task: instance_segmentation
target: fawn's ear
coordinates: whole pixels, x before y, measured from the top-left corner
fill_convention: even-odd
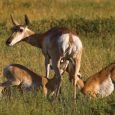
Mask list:
[[[42,77],[42,85],[44,86],[48,83],[48,79],[44,77]]]

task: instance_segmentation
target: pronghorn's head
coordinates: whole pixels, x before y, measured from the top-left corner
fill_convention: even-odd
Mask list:
[[[13,22],[12,32],[11,36],[7,39],[6,44],[6,45],[11,46],[12,46],[17,43],[21,41],[25,38],[28,37],[28,33],[32,31],[28,29],[29,20],[26,14],[25,16],[25,23],[23,25],[19,24],[16,20],[15,21],[11,15],[12,24]]]

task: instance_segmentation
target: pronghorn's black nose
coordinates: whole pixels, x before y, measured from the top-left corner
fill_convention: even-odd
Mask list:
[[[6,42],[6,45],[9,46],[11,42],[11,40],[9,38]]]

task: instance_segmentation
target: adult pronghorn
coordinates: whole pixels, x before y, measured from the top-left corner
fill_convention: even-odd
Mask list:
[[[32,89],[36,91],[39,87],[42,87],[43,95],[46,96],[48,95],[46,94],[50,94],[54,92],[56,88],[55,82],[56,82],[55,78],[49,79],[43,76],[39,75],[35,73],[31,70],[24,66],[19,64],[11,64],[7,66],[6,66],[3,71],[3,73],[4,77],[8,80],[2,83],[0,83],[0,95],[2,95],[2,91],[5,90],[3,89],[11,86],[20,86],[21,84],[21,89],[24,90]]]
[[[115,63],[111,63],[111,64],[104,68],[102,70],[91,76],[85,81],[84,81],[79,78],[77,78],[76,86],[81,89],[82,93],[86,95],[89,95],[93,97],[104,97],[108,96],[114,91],[115,81]],[[73,72],[75,68],[75,64],[74,66],[73,63],[69,62],[68,67],[66,71],[69,72],[69,76],[70,80],[73,80]]]
[[[21,25],[11,17],[13,25],[12,31],[13,31],[12,35],[10,36],[6,42],[7,45],[12,46],[17,43],[21,41],[24,41],[36,47],[41,48],[43,53],[45,57],[45,61],[46,75],[47,79],[49,75],[50,64],[50,60],[51,60],[54,71],[56,75],[57,81],[57,93],[58,95],[60,85],[61,83],[61,73],[59,67],[60,69],[60,64],[61,60],[65,61],[66,60],[70,58],[71,58],[74,60],[75,64],[74,81],[74,98],[76,98],[76,85],[75,87],[76,80],[78,77],[77,75],[79,74],[80,66],[82,51],[82,43],[80,39],[75,32],[72,31],[67,28],[64,27],[60,28],[56,27],[51,29],[46,32],[41,34],[37,34],[30,30],[28,27],[29,20],[27,16],[25,14],[25,24]]]

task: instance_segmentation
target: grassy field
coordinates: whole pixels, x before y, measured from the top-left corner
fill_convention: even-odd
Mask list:
[[[3,68],[7,65],[13,63],[18,63],[28,67],[34,71],[39,74],[44,75],[44,58],[40,50],[33,47],[28,44],[24,43],[20,43],[12,47],[7,47],[5,44],[6,39],[10,36],[11,31],[10,30],[11,26],[10,14],[12,14],[19,22],[23,22],[23,17],[26,13],[29,17],[31,22],[29,27],[36,32],[45,32],[50,28],[56,26],[65,26],[73,29],[74,30],[79,32],[79,35],[83,43],[84,49],[82,59],[81,67],[81,71],[83,79],[87,79],[91,75],[97,72],[108,64],[115,61],[115,4],[115,0],[87,0],[83,1],[79,0],[23,0],[0,0],[0,49],[1,53],[0,58],[0,71],[1,81],[4,79],[2,73]],[[110,96],[106,98],[94,100],[89,98],[85,97],[78,91],[77,98],[77,103],[78,104],[74,105],[72,97],[73,97],[72,93],[73,89],[72,84],[70,84],[67,78],[67,73],[64,78],[63,83],[62,93],[60,97],[60,101],[53,105],[46,99],[42,95],[40,90],[35,96],[33,92],[24,92],[23,96],[15,87],[10,89],[5,92],[7,95],[0,99],[0,115],[33,115],[115,115],[115,92]]]

